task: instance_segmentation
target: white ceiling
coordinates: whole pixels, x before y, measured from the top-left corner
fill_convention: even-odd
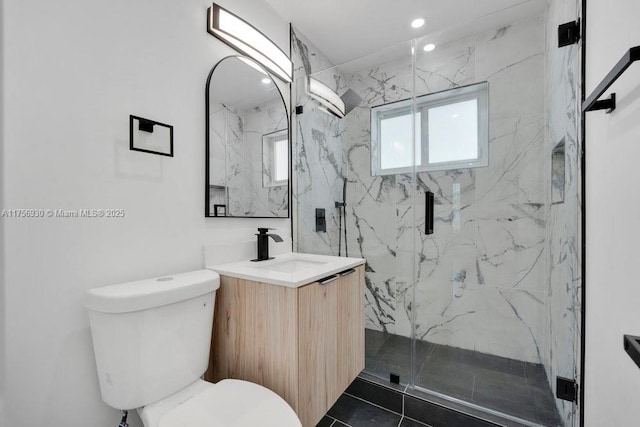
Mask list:
[[[284,19],[290,22],[336,65],[342,64],[411,39],[431,35],[435,42],[443,42],[464,37],[488,29],[515,22],[542,13],[546,0],[283,0],[266,0]],[[426,23],[422,28],[413,29],[409,22],[418,17],[426,18]]]

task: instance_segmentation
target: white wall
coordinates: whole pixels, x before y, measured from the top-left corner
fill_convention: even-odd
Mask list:
[[[587,224],[586,322],[585,393],[586,427],[637,425],[638,392],[640,388],[640,371],[625,353],[622,344],[623,334],[640,335],[640,312],[637,305],[640,300],[640,284],[637,279],[638,251],[640,239],[640,200],[638,194],[640,146],[640,65],[634,64],[611,89],[618,95],[618,109],[609,116],[602,111],[587,113],[586,125],[587,173]],[[612,2],[587,0],[586,83],[588,95],[623,54],[625,50],[640,44],[640,28],[637,24],[637,18],[640,14],[640,3],[636,0],[619,0]]]
[[[5,274],[4,261],[4,222],[0,219],[0,427],[4,427],[4,409],[5,387],[4,364],[5,358],[5,313],[6,313],[4,301],[4,278]],[[4,177],[3,156],[4,145],[3,142],[3,103],[0,101],[0,211],[4,205],[4,187],[5,181]],[[3,47],[4,41],[4,26],[0,26],[0,100],[5,99],[3,98],[4,76],[4,51]],[[3,22],[3,17],[4,1],[0,0],[0,22]]]
[[[212,65],[232,51],[206,32],[206,11],[210,0],[115,0],[108,2],[77,0],[16,0],[6,2],[2,21],[5,89],[3,100],[4,114],[4,207],[56,209],[97,208],[122,208],[127,212],[124,219],[9,219],[5,221],[6,273],[6,425],[38,426],[115,426],[119,415],[100,401],[87,316],[82,304],[83,291],[96,286],[203,268],[202,246],[217,239],[248,240],[258,224],[276,227],[283,236],[289,236],[290,220],[204,219],[204,196],[205,80]],[[175,125],[175,158],[169,158],[128,151],[128,117],[130,113]],[[256,25],[288,52],[288,25],[260,0],[219,0],[222,4]],[[141,425],[134,414],[131,426]]]

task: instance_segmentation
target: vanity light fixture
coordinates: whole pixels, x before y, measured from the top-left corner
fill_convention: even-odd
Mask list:
[[[412,27],[418,29],[416,28],[421,28],[425,23],[425,19],[423,18],[417,18],[412,21],[411,24]]]
[[[288,56],[272,41],[252,25],[218,5],[214,3],[208,10],[208,21],[207,30],[211,34],[239,52],[255,60],[269,71],[287,83],[292,82],[293,65]]]
[[[429,43],[430,44],[426,44],[423,49],[425,52],[429,52],[433,51],[436,47],[435,44]]]
[[[237,58],[260,73],[266,76],[268,76],[268,74],[261,66],[257,64],[254,60],[246,58],[247,57],[238,56]]]
[[[307,88],[307,93],[316,100],[330,112],[339,118],[343,118],[346,113],[346,107],[344,102],[340,96],[330,88],[314,78],[309,77],[306,81]]]

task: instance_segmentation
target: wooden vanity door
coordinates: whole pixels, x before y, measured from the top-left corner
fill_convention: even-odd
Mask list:
[[[334,402],[333,397],[334,392],[337,388],[336,380],[337,362],[336,357],[338,340],[337,335],[337,310],[338,280],[323,285],[317,282],[298,288],[298,310],[299,316],[298,331],[299,335],[298,372],[299,381],[298,414],[302,423],[303,427],[315,426],[326,413],[328,409]]]
[[[317,282],[298,289],[299,337],[298,369],[299,383],[298,414],[304,427],[314,427],[357,376],[364,367],[364,270],[361,266],[347,274],[338,276],[335,280],[323,285]]]
[[[365,335],[364,312],[364,268],[361,266],[340,276],[337,289],[337,371],[337,387],[335,399],[338,398],[364,368],[365,362]]]
[[[297,333],[297,289],[273,285],[225,276],[221,276],[221,285],[216,294],[212,344],[209,368],[205,376],[206,381],[215,382],[228,378],[246,380],[265,386],[278,394],[288,402],[294,410],[298,408]]]

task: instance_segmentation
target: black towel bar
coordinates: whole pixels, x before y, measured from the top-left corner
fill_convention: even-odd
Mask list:
[[[640,45],[629,49],[587,99],[583,103],[582,111],[585,112],[606,109],[608,114],[609,113],[616,109],[616,95],[614,92],[609,99],[598,101],[598,100],[606,91],[626,70],[632,63],[640,59]]]

